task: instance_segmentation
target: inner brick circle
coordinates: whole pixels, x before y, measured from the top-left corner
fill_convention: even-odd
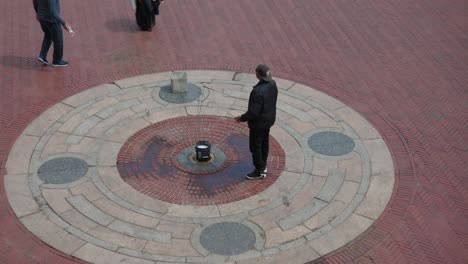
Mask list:
[[[229,203],[247,198],[264,190],[273,184],[277,180],[284,168],[285,160],[285,154],[279,143],[270,135],[270,149],[268,161],[268,177],[262,180],[245,180],[245,174],[253,169],[248,141],[248,135],[249,131],[245,123],[237,123],[231,118],[203,115],[201,116],[188,116],[168,119],[149,126],[136,133],[127,140],[120,150],[117,160],[117,168],[123,180],[138,191],[155,199],[182,205],[188,204],[197,206]],[[212,145],[225,153],[226,158],[222,166],[209,172],[205,170],[188,170],[182,167],[177,158],[178,154],[201,140],[208,140]]]

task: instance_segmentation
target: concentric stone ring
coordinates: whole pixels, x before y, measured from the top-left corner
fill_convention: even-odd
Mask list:
[[[203,96],[193,102],[169,103],[158,96],[162,86],[167,86],[171,71],[120,80],[93,88],[68,98],[50,108],[31,123],[17,140],[8,158],[6,166],[5,187],[8,199],[16,215],[28,230],[44,242],[60,251],[86,261],[99,263],[107,258],[115,262],[224,263],[251,263],[286,262],[292,255],[298,263],[311,261],[342,247],[367,230],[383,212],[392,192],[394,180],[394,170],[391,155],[382,137],[365,119],[348,106],[314,89],[289,80],[276,79],[279,87],[277,122],[271,129],[272,143],[267,179],[260,181],[246,181],[241,177],[233,184],[222,185],[228,178],[245,174],[251,167],[250,154],[245,148],[248,129],[245,124],[237,124],[231,119],[246,110],[248,96],[256,80],[254,75],[224,71],[187,71],[189,82],[203,88]],[[222,164],[198,175],[200,181],[203,177],[220,180],[209,189],[189,176],[197,171],[183,168],[177,156],[201,138],[190,136],[191,120],[201,116],[214,125],[200,128],[226,157]],[[88,166],[86,176],[67,184],[52,184],[44,182],[39,175],[40,167],[48,161],[62,157],[74,157],[85,161]],[[229,234],[239,229],[239,237],[219,246],[210,247],[205,240],[218,232]],[[314,138],[311,145],[309,139],[316,134],[340,136]],[[89,257],[97,254],[103,257],[98,260]]]

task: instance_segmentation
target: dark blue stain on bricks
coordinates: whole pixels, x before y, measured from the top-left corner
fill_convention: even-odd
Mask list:
[[[172,163],[172,159],[159,158],[161,151],[166,148],[173,146],[163,139],[156,137],[146,144],[147,148],[143,156],[134,161],[126,163],[118,163],[117,166],[120,173],[123,178],[141,178],[158,180],[158,178],[177,177],[189,177],[188,185],[186,187],[193,196],[206,196],[210,197],[226,191],[232,187],[245,181],[245,174],[253,169],[249,148],[248,140],[248,136],[243,134],[231,134],[229,133],[219,145],[229,145],[238,155],[238,160],[232,160],[232,157],[226,157],[230,161],[230,165],[220,171],[210,174],[194,174],[179,171]]]
[[[165,140],[159,137],[155,137],[150,140],[147,145],[147,148],[143,156],[144,157],[139,157],[135,160],[128,163],[117,163],[117,167],[120,174],[122,178],[129,178],[133,177],[150,179],[148,178],[158,179],[154,176],[163,177],[167,177],[173,174],[178,171],[174,166],[170,166],[170,161],[163,161],[163,163],[160,163],[158,158],[160,153],[162,149],[173,146]]]

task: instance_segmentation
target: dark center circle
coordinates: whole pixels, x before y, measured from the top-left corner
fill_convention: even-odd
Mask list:
[[[73,182],[77,180],[87,174],[88,168],[88,164],[83,160],[78,158],[70,157],[63,157],[59,158],[55,158],[48,161],[41,165],[38,171],[38,177],[46,183],[57,184],[63,184]]]

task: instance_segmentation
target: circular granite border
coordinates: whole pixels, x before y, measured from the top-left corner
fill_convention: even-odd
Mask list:
[[[147,91],[162,85],[153,83],[165,78],[171,73],[162,73],[139,77],[116,81],[116,85],[104,85],[73,96],[52,107],[36,119],[19,137],[10,153],[22,155],[8,156],[7,167],[8,173],[5,177],[7,196],[15,213],[29,230],[57,249],[68,252],[70,244],[57,244],[55,240],[45,237],[37,228],[38,221],[33,221],[36,217],[40,220],[49,221],[62,228],[69,235],[87,240],[84,236],[71,227],[56,214],[57,209],[56,205],[49,204],[53,209],[47,205],[51,200],[44,199],[40,192],[41,183],[34,180],[34,167],[49,156],[40,157],[45,152],[50,151],[46,145],[55,138],[54,133],[70,123],[68,119],[73,118],[81,111],[94,104],[105,102],[117,107],[99,112],[101,118],[112,117],[118,107],[132,104],[131,100],[119,101],[128,94],[139,90]],[[277,79],[285,100],[299,100],[294,106],[300,110],[300,100],[315,107],[307,113],[313,118],[323,110],[334,118],[344,131],[351,131],[350,136],[356,135],[362,142],[362,149],[369,153],[370,158],[367,167],[371,177],[368,183],[370,189],[350,203],[363,202],[356,210],[347,210],[347,217],[338,217],[333,220],[334,224],[322,229],[316,236],[302,235],[285,244],[281,242],[279,247],[273,247],[277,255],[287,249],[298,248],[306,244],[316,255],[309,258],[318,257],[317,253],[323,255],[340,247],[359,235],[356,231],[365,230],[373,221],[365,221],[362,216],[366,216],[368,220],[375,220],[383,210],[390,197],[393,184],[393,165],[389,151],[377,131],[353,110],[334,99],[310,88],[285,80]],[[214,91],[221,86],[236,85],[232,78],[244,79],[244,83],[251,84],[252,75],[227,72],[194,71],[189,73],[189,79],[194,77],[200,82],[207,81],[203,86]],[[97,118],[88,118],[81,123],[65,141],[75,145],[66,147],[66,151],[82,149],[85,155],[89,154],[89,149],[79,145],[81,140],[93,141],[79,134],[84,129],[95,122]],[[121,144],[119,140],[128,136],[118,131],[124,121],[120,125],[107,131],[116,137],[97,140],[98,144],[91,147],[102,148],[105,142],[115,143],[105,146],[110,150]],[[141,118],[149,118],[154,121],[162,117],[156,114],[157,110],[134,105],[135,118],[126,124]],[[202,220],[196,217],[189,219],[183,216],[172,216],[167,219],[176,223],[191,222],[205,224],[211,221],[222,221],[227,219],[209,217]],[[155,260],[159,260],[157,255],[149,255],[129,249],[119,250],[118,254]],[[286,134],[295,133],[303,136],[303,131],[311,129],[296,123],[291,123],[283,128]],[[307,162],[304,168],[313,169],[311,173],[300,174],[302,180],[317,179],[314,170],[321,167],[315,164],[321,158],[316,155],[311,161],[315,162],[313,168]],[[278,113],[280,126],[283,120],[290,122],[295,118],[301,118],[301,111],[294,117],[280,109]],[[107,157],[100,156],[91,151],[91,160],[96,159],[97,167],[106,167]],[[236,99],[239,103],[246,99],[241,96],[248,91],[242,89],[238,91],[229,91],[227,95]],[[91,182],[85,182],[100,188],[104,185],[96,179],[104,177],[97,175],[99,168],[95,172],[90,174]],[[385,186],[386,198],[378,200],[379,210],[372,204],[376,199],[372,195],[381,191]],[[77,205],[91,194],[83,193],[67,199]],[[221,113],[225,115],[234,114],[246,108],[229,106],[229,111]],[[225,261],[236,260],[244,258],[257,258],[259,254],[250,254],[222,260]],[[212,106],[216,109],[225,103],[218,103],[219,97],[209,104],[202,111]],[[149,215],[158,217],[167,216],[150,210],[142,210]],[[287,208],[290,204],[290,199],[284,195],[280,202]],[[287,152],[289,160],[297,160],[297,152]],[[276,207],[262,207],[257,213],[273,211]],[[193,113],[194,107],[186,105],[185,114]],[[230,215],[229,220],[239,220],[244,219],[238,215]],[[215,256],[206,256],[205,260],[214,261]],[[267,235],[266,244],[272,244],[268,239],[274,232]],[[19,189],[18,193],[11,190],[12,185]],[[112,246],[99,245],[112,251]],[[330,122],[322,118],[315,121],[319,122]],[[82,257],[84,255],[75,252],[73,256]],[[163,118],[168,118],[175,113],[168,113]],[[279,232],[283,234],[278,237],[287,236],[288,232]],[[118,97],[113,102],[109,95]],[[44,213],[49,220],[43,220]],[[32,171],[30,180],[27,173]],[[146,82],[146,86],[138,87]],[[28,180],[32,190],[28,188]],[[146,99],[138,102],[143,104]],[[346,239],[342,240],[344,232]],[[297,194],[299,190],[292,190]],[[188,211],[195,209],[188,207]],[[298,165],[293,163],[292,168]],[[85,102],[82,106],[79,102]],[[284,136],[281,132],[278,136]],[[29,160],[32,154],[33,160]]]

